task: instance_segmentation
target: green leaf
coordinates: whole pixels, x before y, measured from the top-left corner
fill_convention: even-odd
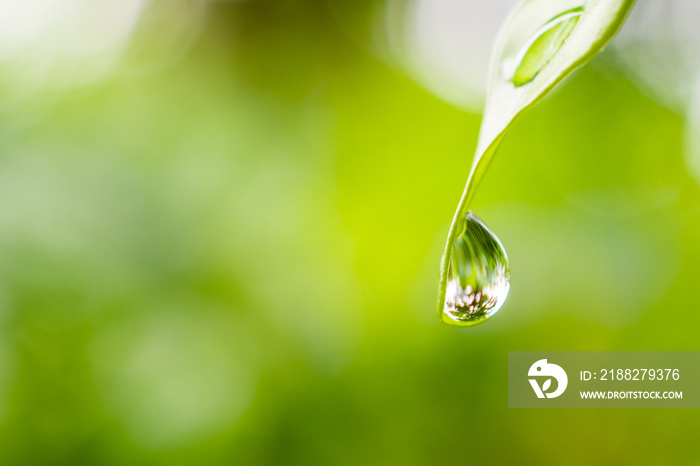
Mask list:
[[[526,109],[540,100],[573,70],[587,62],[601,50],[618,31],[636,0],[525,0],[513,10],[499,34],[492,59],[486,105],[476,150],[467,183],[451,225],[440,269],[440,281],[438,297],[438,317],[440,318],[444,305],[449,260],[460,222],[467,213],[470,200],[500,142],[515,119]]]

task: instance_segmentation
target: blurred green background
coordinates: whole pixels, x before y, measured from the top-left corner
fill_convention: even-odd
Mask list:
[[[511,259],[512,283],[510,297],[495,319],[475,328],[457,329],[438,324],[435,314],[438,263],[450,221],[465,182],[478,131],[483,88],[453,90],[446,82],[466,83],[449,69],[482,70],[495,31],[513,2],[435,1],[459,23],[462,13],[477,27],[463,54],[441,55],[411,41],[412,29],[434,37],[416,18],[432,18],[425,2],[262,0],[245,2],[33,0],[23,12],[19,2],[0,1],[0,177],[0,464],[171,465],[292,464],[296,465],[571,464],[698,464],[697,415],[693,410],[516,410],[507,408],[507,352],[517,350],[698,350],[699,313],[700,211],[693,98],[671,99],[680,86],[639,69],[640,41],[631,31],[515,124],[478,192],[472,208],[500,237]],[[667,41],[662,24],[657,36],[642,29],[660,57],[679,44]],[[472,82],[485,86],[485,75],[477,73]],[[700,61],[679,53],[685,65]]]

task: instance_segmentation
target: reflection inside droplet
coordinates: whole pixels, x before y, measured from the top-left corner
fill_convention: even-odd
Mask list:
[[[470,212],[465,217],[460,234],[454,242],[449,264],[445,300],[442,316],[442,321],[448,324],[459,326],[469,326],[478,324],[488,319],[496,313],[505,301],[509,290],[510,272],[506,252],[499,240],[477,216]]]
[[[571,33],[583,12],[582,6],[561,13],[549,20],[530,37],[516,55],[509,59],[504,60],[502,64],[502,71],[505,77],[517,87],[532,81],[535,77],[553,57]]]

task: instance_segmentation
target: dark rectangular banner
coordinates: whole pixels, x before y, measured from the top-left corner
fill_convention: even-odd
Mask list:
[[[539,351],[535,352],[509,352],[508,365],[508,406],[512,408],[700,408],[700,352],[556,352]]]

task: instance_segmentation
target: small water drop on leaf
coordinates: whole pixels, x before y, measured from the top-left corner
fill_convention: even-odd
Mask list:
[[[502,63],[502,70],[506,78],[517,87],[532,81],[539,72],[552,58],[561,47],[574,28],[583,12],[583,7],[577,7],[558,14],[543,25],[529,38],[514,57],[506,58]]]
[[[464,219],[461,232],[454,242],[454,246],[450,259],[445,300],[442,316],[442,322],[458,326],[471,326],[484,322],[495,314],[503,304],[509,291],[510,274],[507,255],[501,243],[479,218],[469,211]]]

